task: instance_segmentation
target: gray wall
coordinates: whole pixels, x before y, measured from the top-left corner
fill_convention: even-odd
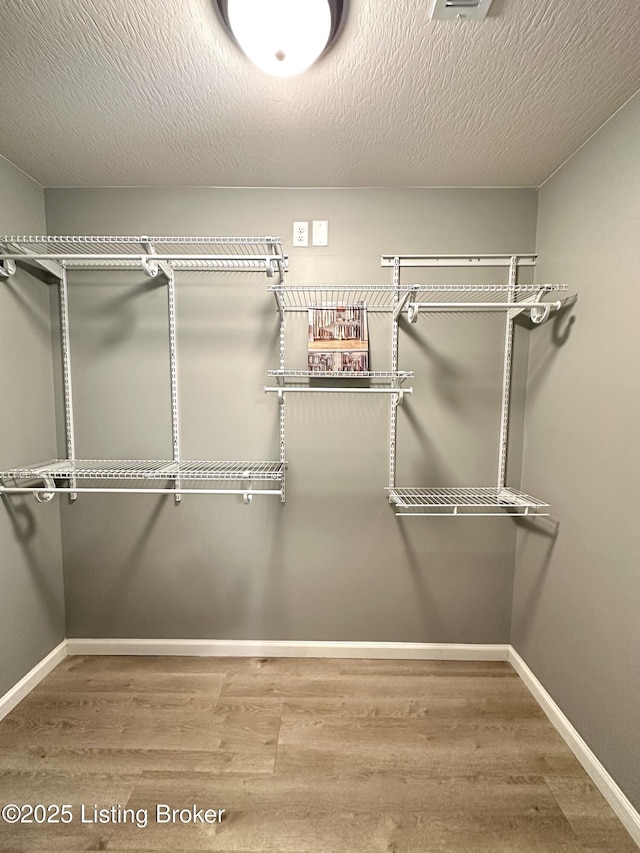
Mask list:
[[[640,396],[637,389],[640,352],[637,324],[640,307],[640,96],[636,96],[540,190],[538,229],[539,279],[566,281],[579,295],[573,322],[566,316],[532,334],[526,414],[524,477],[528,487],[550,500],[560,524],[557,539],[528,530],[518,537],[512,642],[632,801],[640,809],[640,571],[640,532],[637,489],[640,482]]]
[[[383,396],[298,396],[287,399],[288,492],[285,507],[275,498],[255,498],[251,508],[232,497],[193,497],[177,509],[170,498],[126,495],[86,496],[62,510],[68,636],[188,637],[496,643],[509,641],[516,526],[509,520],[397,520],[386,499],[389,401]],[[380,252],[528,252],[534,247],[537,195],[531,190],[225,190],[199,189],[55,189],[46,191],[48,233],[277,234],[289,240],[293,219],[329,219],[330,248],[292,250],[289,280],[309,283],[388,282],[391,271],[380,269]],[[178,284],[179,359],[183,457],[277,459],[277,402],[263,393],[268,368],[277,365],[277,319],[265,276],[183,275]],[[82,456],[170,457],[166,294],[140,275],[87,277],[77,272],[70,286],[73,373],[76,393],[78,451]],[[399,416],[399,484],[494,484],[496,465],[503,321],[496,317],[426,319],[401,333],[401,366],[416,369],[415,393]],[[371,320],[372,366],[388,369],[389,320],[377,316]],[[290,366],[304,366],[306,319],[300,314],[289,323]],[[510,479],[519,481],[519,458],[516,451]],[[525,365],[527,336],[518,345]]]
[[[64,638],[64,614],[59,507],[57,503],[39,505],[30,497],[5,498],[0,511],[0,696],[7,691]],[[2,416],[0,420],[0,469],[46,460],[56,455],[51,348],[50,293],[47,285],[20,270],[12,279],[0,279],[0,339],[2,346],[0,365],[0,387],[2,395]],[[0,234],[44,233],[44,196],[42,188],[0,156]]]

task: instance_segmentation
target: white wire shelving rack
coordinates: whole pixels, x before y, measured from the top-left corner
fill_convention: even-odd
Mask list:
[[[98,236],[0,236],[0,278],[9,279],[16,271],[17,265],[40,269],[57,281],[59,287],[66,451],[66,457],[0,471],[0,494],[33,494],[39,502],[48,502],[57,494],[68,494],[72,502],[81,493],[114,493],[173,494],[177,505],[184,494],[221,494],[242,496],[245,503],[251,503],[254,495],[278,495],[284,502],[286,465],[283,441],[280,447],[280,458],[276,461],[239,461],[185,460],[181,458],[178,394],[178,358],[176,334],[176,271],[199,271],[260,272],[282,283],[287,265],[280,240],[274,237]],[[169,371],[172,429],[172,458],[165,460],[81,460],[76,458],[67,277],[68,270],[141,270],[150,277],[162,276],[166,280],[168,303]]]
[[[477,313],[499,313],[505,316],[500,426],[498,444],[497,485],[473,487],[400,487],[396,485],[396,459],[397,401],[391,400],[388,497],[398,516],[438,516],[443,517],[478,516],[516,517],[534,515],[547,515],[548,504],[519,490],[506,485],[507,452],[509,427],[514,325],[515,318],[526,313],[534,327],[544,323],[556,312],[575,303],[577,296],[565,296],[568,286],[560,284],[521,284],[517,282],[518,267],[536,265],[537,255],[382,255],[381,266],[393,268],[393,280],[398,296],[394,312],[395,320],[404,310],[408,323],[416,323],[420,314]],[[507,267],[508,282],[495,284],[426,284],[405,286],[400,284],[401,268],[494,268]]]
[[[316,285],[288,284],[282,279],[269,285],[269,290],[273,293],[279,317],[279,361],[277,369],[268,370],[268,376],[276,380],[277,384],[265,386],[265,393],[277,393],[279,408],[281,455],[284,451],[286,427],[286,395],[291,394],[328,394],[389,395],[393,412],[403,403],[405,394],[412,394],[413,388],[401,386],[414,375],[413,371],[398,370],[398,313],[401,297],[405,299],[417,289],[408,287],[401,295],[399,287],[399,277],[390,285],[369,284],[343,285],[336,284]],[[369,314],[387,314],[391,316],[391,360],[390,369],[355,372],[321,372],[287,368],[286,363],[286,337],[287,317],[291,314],[301,313],[307,315],[311,307],[323,305],[337,305],[364,303]]]
[[[283,276],[279,282],[270,283],[269,290],[273,293],[279,317],[279,367],[267,372],[278,384],[265,386],[265,393],[276,393],[278,397],[281,455],[284,459],[286,427],[286,395],[291,394],[373,394],[390,395],[393,410],[403,403],[405,394],[411,394],[413,389],[402,387],[403,383],[414,375],[412,371],[399,371],[398,366],[398,333],[397,310],[400,299],[399,289],[395,280],[392,285],[363,284],[357,285],[306,285],[285,283]],[[287,368],[286,363],[286,333],[287,317],[291,314],[301,313],[307,316],[310,307],[322,305],[340,305],[364,303],[369,314],[392,314],[391,333],[391,364],[389,370],[371,370],[359,372],[321,372]],[[413,289],[407,288],[406,297]]]

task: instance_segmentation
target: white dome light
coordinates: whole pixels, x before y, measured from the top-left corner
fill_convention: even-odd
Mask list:
[[[262,70],[275,76],[286,77],[296,75],[308,68],[323,52],[337,29],[342,4],[330,4],[329,0],[228,0],[224,3],[218,1],[224,20],[238,44],[252,62]]]

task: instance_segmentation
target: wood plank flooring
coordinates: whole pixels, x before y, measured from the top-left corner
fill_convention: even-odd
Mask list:
[[[93,851],[252,853],[622,853],[638,849],[508,663],[334,660],[107,657],[73,657],[67,659],[0,723],[0,804],[71,804],[74,820],[67,825],[11,825],[0,821],[0,853],[31,853]],[[225,809],[221,822],[156,823],[157,803],[177,808]],[[91,823],[94,808],[115,808],[127,822]]]

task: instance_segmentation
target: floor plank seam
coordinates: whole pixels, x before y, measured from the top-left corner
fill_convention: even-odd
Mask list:
[[[281,709],[279,717],[278,733],[276,739],[276,747],[274,759],[273,774],[271,775],[275,776],[277,771],[277,765],[278,755],[280,743],[280,736],[282,728],[283,714],[283,710]]]
[[[558,808],[570,827],[574,838],[577,845],[582,849],[583,845],[581,844],[574,827],[573,823],[555,794],[548,782],[548,778],[546,775],[542,775],[542,780],[551,798]]]

